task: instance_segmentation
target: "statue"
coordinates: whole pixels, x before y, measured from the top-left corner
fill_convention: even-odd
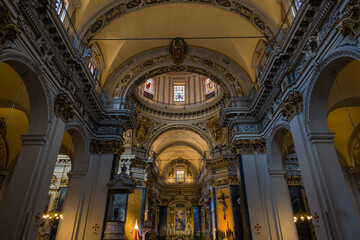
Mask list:
[[[140,143],[144,142],[146,138],[146,131],[143,125],[142,124],[138,130],[137,135],[137,141]]]

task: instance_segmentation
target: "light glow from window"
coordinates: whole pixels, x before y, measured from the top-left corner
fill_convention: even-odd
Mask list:
[[[176,176],[176,181],[179,182],[184,182],[184,171],[177,171]]]
[[[154,93],[154,86],[153,79],[151,78],[149,79],[147,79],[144,86],[144,91],[148,93],[153,95]]]
[[[205,93],[206,95],[215,91],[215,86],[214,82],[212,82],[210,78],[207,78],[205,81]]]
[[[178,102],[183,101],[185,101],[185,85],[174,85],[174,101]]]

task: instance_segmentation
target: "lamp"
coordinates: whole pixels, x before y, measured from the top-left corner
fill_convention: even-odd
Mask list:
[[[312,217],[310,213],[305,212],[301,210],[300,205],[300,200],[298,197],[296,200],[298,204],[298,208],[299,210],[295,215],[293,218],[293,219],[295,223],[299,221],[297,220],[306,221],[304,220],[311,221],[312,219]]]

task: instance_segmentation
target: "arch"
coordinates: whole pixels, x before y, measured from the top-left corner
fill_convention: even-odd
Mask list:
[[[281,124],[282,125],[278,125],[276,130],[274,129],[272,137],[270,142],[269,153],[269,169],[272,170],[283,170],[283,146],[286,140],[285,134],[289,133],[292,139],[292,137],[291,133],[288,127],[288,126]],[[287,146],[288,149],[291,146]]]
[[[105,27],[125,14],[156,5],[183,3],[198,4],[206,5],[218,8],[222,10],[228,11],[241,17],[250,23],[267,37],[272,37],[277,25],[262,11],[258,7],[249,5],[240,0],[231,1],[227,0],[207,1],[183,1],[173,2],[155,1],[133,0],[126,3],[128,4],[122,3],[116,4],[116,2],[111,2],[106,6],[97,11],[89,18],[90,20],[85,22],[80,28],[80,36],[84,36],[85,40],[89,41]]]
[[[195,127],[190,125],[181,124],[177,124],[175,125],[168,125],[161,128],[153,135],[151,137],[150,141],[144,147],[149,150],[157,139],[159,137],[163,134],[169,131],[174,130],[180,129],[183,130],[187,130],[193,132],[198,135],[206,142],[209,149],[211,149],[212,148],[211,139],[204,133]]]
[[[105,93],[111,97],[116,90],[118,98],[125,99],[129,91],[134,84],[140,84],[148,78],[167,72],[194,72],[209,77],[216,82],[231,96],[236,96],[238,95],[249,96],[252,86],[252,82],[249,76],[245,70],[229,58],[219,53],[198,47],[188,46],[188,55],[183,64],[179,66],[175,65],[169,56],[168,47],[164,47],[150,50],[135,56],[118,67],[110,76],[106,82],[104,88]],[[235,90],[239,85],[241,94]]]
[[[275,135],[278,131],[278,130],[282,129],[286,130],[290,132],[291,131],[290,128],[289,123],[286,121],[282,121],[278,123],[277,123],[273,129],[271,130],[270,134],[267,138],[266,141],[268,154],[267,155],[267,161],[269,169],[270,167],[270,161],[271,149],[271,145],[273,141]]]
[[[72,160],[72,171],[85,171],[87,170],[88,162],[90,156],[89,149],[89,141],[87,136],[83,127],[73,123],[68,125],[67,125],[65,130],[69,133],[72,139],[72,141],[74,149],[74,156]]]
[[[306,91],[304,106],[304,111],[306,126],[308,132],[328,132],[327,113],[327,105],[329,93],[333,83],[333,79],[330,79],[330,75],[332,72],[339,73],[343,67],[347,65],[350,61],[355,60],[360,60],[360,52],[356,50],[344,50],[340,49],[328,55],[318,66],[315,70],[312,78]]]
[[[17,72],[23,81],[28,93],[31,107],[30,113],[30,117],[29,126],[27,134],[41,134],[45,135],[47,132],[50,120],[53,115],[53,106],[50,92],[47,84],[42,73],[36,64],[32,60],[25,56],[17,53],[7,53],[0,56],[0,62],[5,62]]]
[[[193,144],[184,142],[180,142],[182,143],[171,143],[166,145],[159,150],[157,152],[158,156],[159,155],[168,148],[172,147],[173,146],[184,146],[192,148],[196,151],[201,155],[203,155],[203,152],[198,147]]]

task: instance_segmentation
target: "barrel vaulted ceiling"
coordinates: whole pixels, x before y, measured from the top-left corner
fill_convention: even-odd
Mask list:
[[[199,3],[179,0],[161,1],[152,0],[148,1],[140,0],[121,1],[109,0],[80,0],[80,7],[76,9],[73,19],[80,35],[91,44],[96,41],[101,49],[105,64],[105,68],[102,73],[102,81],[103,85],[113,72],[127,60],[132,57],[152,49],[170,45],[170,40],[117,40],[113,41],[92,39],[127,38],[171,38],[180,37],[184,38],[195,37],[207,37],[264,36],[271,37],[276,31],[281,21],[281,1],[275,0],[255,0],[251,1],[239,0],[232,1],[226,0],[210,0]],[[186,39],[187,45],[199,47],[221,53],[231,59],[244,69],[254,82],[256,68],[251,65],[256,46],[260,38],[248,39],[219,39],[215,40],[203,39]]]

